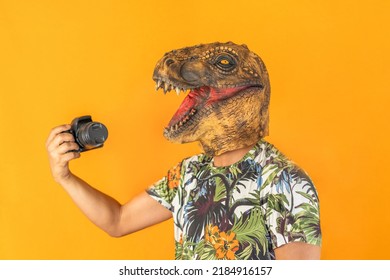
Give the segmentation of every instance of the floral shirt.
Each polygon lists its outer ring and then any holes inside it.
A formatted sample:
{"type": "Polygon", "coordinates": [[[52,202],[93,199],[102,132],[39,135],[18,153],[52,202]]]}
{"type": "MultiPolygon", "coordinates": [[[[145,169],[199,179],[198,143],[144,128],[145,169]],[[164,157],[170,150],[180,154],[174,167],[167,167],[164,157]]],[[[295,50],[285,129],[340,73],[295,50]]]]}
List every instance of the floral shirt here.
{"type": "Polygon", "coordinates": [[[172,212],[175,230],[175,259],[275,259],[274,249],[289,242],[298,241],[316,245],[321,245],[321,233],[319,217],[319,200],[316,190],[307,174],[284,156],[275,147],[264,140],[260,140],[238,163],[225,167],[214,167],[212,158],[202,154],[186,159],[168,171],[168,175],[156,183],[147,190],[149,194],[172,212]]]}

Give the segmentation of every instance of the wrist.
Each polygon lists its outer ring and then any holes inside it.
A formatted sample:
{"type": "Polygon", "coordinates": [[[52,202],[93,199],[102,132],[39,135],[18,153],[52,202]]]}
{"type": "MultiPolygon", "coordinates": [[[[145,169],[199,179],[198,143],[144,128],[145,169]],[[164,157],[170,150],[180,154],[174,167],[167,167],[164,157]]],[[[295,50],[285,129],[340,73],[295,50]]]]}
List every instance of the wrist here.
{"type": "Polygon", "coordinates": [[[68,172],[68,173],[58,177],[55,177],[55,181],[59,184],[63,186],[68,184],[72,181],[74,180],[74,175],[70,172],[68,172]]]}

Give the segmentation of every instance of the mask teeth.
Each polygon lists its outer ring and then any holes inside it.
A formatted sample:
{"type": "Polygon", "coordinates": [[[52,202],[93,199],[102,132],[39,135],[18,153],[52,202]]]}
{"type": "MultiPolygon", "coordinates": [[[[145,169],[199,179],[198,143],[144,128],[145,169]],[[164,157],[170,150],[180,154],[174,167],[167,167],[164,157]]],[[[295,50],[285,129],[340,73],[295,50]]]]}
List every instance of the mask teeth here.
{"type": "Polygon", "coordinates": [[[157,80],[155,88],[156,92],[161,86],[162,84],[162,81],[161,80],[157,80]]]}
{"type": "Polygon", "coordinates": [[[156,82],[155,89],[157,92],[160,88],[163,89],[164,94],[172,90],[175,90],[176,94],[179,96],[181,92],[182,92],[186,93],[187,89],[185,87],[181,87],[173,85],[173,84],[168,81],[165,81],[161,79],[158,79],[156,82]]]}
{"type": "Polygon", "coordinates": [[[178,87],[176,87],[175,90],[178,96],[180,95],[180,88],[178,87]]]}
{"type": "Polygon", "coordinates": [[[192,108],[190,111],[189,115],[191,116],[195,114],[197,111],[195,108],[192,108]]]}
{"type": "Polygon", "coordinates": [[[165,132],[172,132],[177,130],[187,123],[191,118],[195,113],[196,115],[197,110],[193,108],[179,121],[179,122],[175,124],[170,127],[165,129],[165,132]]]}

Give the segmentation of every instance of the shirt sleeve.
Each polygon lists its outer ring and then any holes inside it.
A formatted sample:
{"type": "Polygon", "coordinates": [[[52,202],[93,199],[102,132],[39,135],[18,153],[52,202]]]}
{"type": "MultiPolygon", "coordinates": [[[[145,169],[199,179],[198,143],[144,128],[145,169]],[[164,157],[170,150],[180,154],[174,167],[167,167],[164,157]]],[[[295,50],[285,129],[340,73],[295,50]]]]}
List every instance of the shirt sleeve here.
{"type": "Polygon", "coordinates": [[[146,191],[151,197],[158,201],[158,202],[169,210],[173,212],[174,208],[172,203],[177,191],[179,185],[181,181],[181,170],[182,162],[168,170],[167,175],[149,187],[146,191]]]}
{"type": "Polygon", "coordinates": [[[272,247],[276,248],[291,242],[303,242],[314,245],[321,245],[322,234],[321,233],[319,213],[319,201],[316,189],[312,182],[305,172],[297,167],[283,169],[275,178],[269,189],[267,206],[266,207],[266,214],[268,226],[272,240],[272,247]]]}

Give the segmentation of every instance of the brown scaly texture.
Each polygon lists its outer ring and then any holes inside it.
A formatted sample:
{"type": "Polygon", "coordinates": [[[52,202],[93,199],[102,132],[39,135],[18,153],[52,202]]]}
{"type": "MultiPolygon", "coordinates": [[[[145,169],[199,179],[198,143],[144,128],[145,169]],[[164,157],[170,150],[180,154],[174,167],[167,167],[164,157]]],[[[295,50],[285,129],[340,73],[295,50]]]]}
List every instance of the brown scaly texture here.
{"type": "Polygon", "coordinates": [[[156,90],[162,88],[165,93],[173,89],[178,93],[190,91],[164,131],[164,136],[172,142],[185,143],[199,141],[207,155],[219,155],[225,152],[252,145],[268,134],[270,88],[268,74],[265,66],[260,57],[248,49],[246,45],[238,45],[231,42],[224,43],[217,42],[209,44],[203,44],[171,51],[165,54],[158,62],[154,71],[153,78],[156,83],[156,90]]]}

